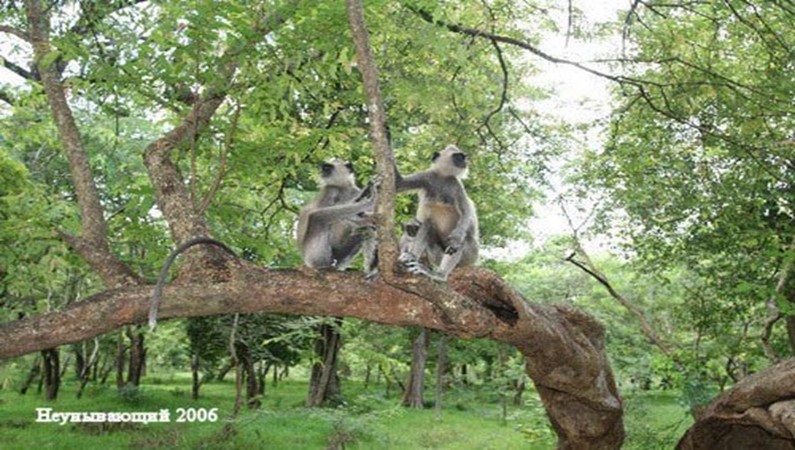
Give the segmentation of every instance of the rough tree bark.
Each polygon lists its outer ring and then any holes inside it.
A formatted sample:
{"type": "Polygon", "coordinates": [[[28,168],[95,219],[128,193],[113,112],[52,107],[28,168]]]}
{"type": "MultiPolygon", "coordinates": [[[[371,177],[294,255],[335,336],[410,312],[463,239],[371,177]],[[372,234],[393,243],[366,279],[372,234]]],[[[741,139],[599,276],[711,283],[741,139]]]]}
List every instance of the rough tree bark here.
{"type": "MultiPolygon", "coordinates": [[[[320,359],[313,364],[310,377],[309,390],[305,406],[312,407],[333,404],[338,401],[341,394],[341,388],[337,368],[337,360],[341,345],[341,335],[336,326],[325,324],[319,327],[315,345],[315,355],[320,359]]],[[[341,325],[341,320],[337,320],[337,326],[341,325]]]]}
{"type": "Polygon", "coordinates": [[[795,449],[795,388],[795,359],[791,359],[740,380],[734,387],[722,394],[708,406],[678,444],[677,449],[684,450],[707,449],[795,449]]]}
{"type": "Polygon", "coordinates": [[[412,349],[412,359],[410,371],[402,401],[403,406],[420,409],[424,407],[424,403],[423,394],[424,390],[425,370],[426,365],[429,341],[429,330],[422,328],[419,334],[413,342],[412,349]]]}
{"type": "Polygon", "coordinates": [[[61,382],[60,373],[60,359],[58,350],[56,348],[42,349],[43,373],[43,378],[46,400],[55,400],[57,397],[61,382]]]}
{"type": "Polygon", "coordinates": [[[145,361],[146,352],[144,342],[144,334],[141,326],[136,326],[128,328],[127,335],[130,341],[130,350],[127,381],[126,379],[126,385],[139,386],[143,372],[145,361]]]}

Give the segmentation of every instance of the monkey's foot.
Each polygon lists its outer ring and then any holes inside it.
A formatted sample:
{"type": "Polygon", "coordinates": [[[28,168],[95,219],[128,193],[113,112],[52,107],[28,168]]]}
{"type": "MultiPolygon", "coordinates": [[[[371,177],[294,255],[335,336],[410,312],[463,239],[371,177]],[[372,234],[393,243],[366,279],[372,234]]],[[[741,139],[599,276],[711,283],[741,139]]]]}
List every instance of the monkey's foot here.
{"type": "Polygon", "coordinates": [[[398,261],[405,264],[407,267],[410,263],[417,262],[418,258],[411,253],[409,252],[404,252],[399,255],[398,261]]]}
{"type": "Polygon", "coordinates": [[[417,261],[406,262],[405,266],[407,271],[415,275],[423,275],[433,280],[441,282],[446,282],[447,278],[441,274],[430,269],[423,264],[417,261]]]}
{"type": "Polygon", "coordinates": [[[365,280],[370,283],[374,282],[378,279],[379,275],[379,270],[375,269],[365,273],[365,280]]]}

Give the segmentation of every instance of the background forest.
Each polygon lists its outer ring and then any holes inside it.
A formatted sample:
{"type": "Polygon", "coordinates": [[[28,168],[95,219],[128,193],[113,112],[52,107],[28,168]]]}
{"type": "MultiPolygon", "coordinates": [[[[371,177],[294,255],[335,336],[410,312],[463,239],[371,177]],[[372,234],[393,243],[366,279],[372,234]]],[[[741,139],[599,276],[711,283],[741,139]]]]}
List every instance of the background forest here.
{"type": "MultiPolygon", "coordinates": [[[[371,0],[363,5],[395,156],[403,174],[427,168],[431,153],[453,142],[469,154],[471,167],[465,187],[478,208],[484,257],[480,260],[533,303],[566,305],[592,315],[603,325],[606,353],[624,404],[625,448],[671,448],[715,396],[741,380],[791,356],[795,348],[795,54],[795,4],[787,0],[631,1],[607,21],[594,21],[585,2],[487,0],[477,1],[371,0]],[[549,107],[561,93],[540,84],[538,74],[557,70],[575,71],[610,91],[609,109],[591,121],[549,107]],[[567,54],[580,43],[604,43],[583,59],[567,54]],[[557,39],[568,43],[548,50],[544,45],[557,39]]],[[[361,187],[375,175],[367,102],[344,2],[289,0],[256,1],[10,0],[0,7],[0,324],[59,310],[126,283],[153,283],[171,248],[198,232],[226,242],[248,263],[273,269],[301,266],[293,234],[298,210],[318,191],[318,164],[337,156],[352,161],[361,187]],[[167,151],[186,197],[179,208],[156,182],[163,173],[156,157],[167,151]],[[178,226],[177,215],[201,218],[193,228],[178,226]]],[[[229,314],[162,321],[155,333],[135,324],[87,340],[0,361],[0,447],[237,448],[262,444],[274,448],[551,448],[556,438],[517,349],[491,340],[461,340],[419,327],[393,327],[350,318],[254,314],[229,314]],[[36,423],[36,407],[73,411],[155,411],[165,408],[217,408],[218,419],[178,424],[125,424],[66,426],[36,423]]],[[[416,208],[416,196],[400,195],[396,205],[397,222],[408,220],[416,208]]]]}

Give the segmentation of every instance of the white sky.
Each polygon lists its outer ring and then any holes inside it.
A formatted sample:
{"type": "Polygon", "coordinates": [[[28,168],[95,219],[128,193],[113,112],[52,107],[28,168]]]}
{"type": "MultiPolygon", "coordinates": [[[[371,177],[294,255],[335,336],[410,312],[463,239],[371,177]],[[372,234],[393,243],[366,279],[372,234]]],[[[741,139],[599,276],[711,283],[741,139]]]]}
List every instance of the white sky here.
{"type": "MultiPolygon", "coordinates": [[[[554,89],[555,93],[550,99],[532,104],[535,110],[561,118],[570,123],[589,124],[590,129],[582,144],[591,148],[602,146],[603,128],[598,124],[610,115],[609,81],[571,66],[551,63],[530,54],[531,59],[542,72],[529,81],[535,85],[554,89]]],[[[621,41],[620,33],[601,40],[582,41],[571,38],[566,42],[566,25],[565,2],[561,2],[563,10],[555,18],[562,32],[554,35],[549,34],[541,41],[539,48],[547,54],[571,61],[584,63],[588,66],[609,73],[609,69],[587,62],[610,54],[615,55],[620,51],[621,41]]],[[[559,206],[553,202],[556,196],[555,192],[547,192],[548,199],[547,203],[534,205],[536,216],[528,222],[534,242],[512,242],[504,249],[486,249],[484,256],[511,260],[521,258],[530,248],[540,246],[552,236],[569,234],[569,226],[559,206]]],[[[606,0],[594,1],[582,0],[575,3],[575,7],[581,8],[588,23],[598,23],[616,20],[619,10],[629,8],[629,0],[606,0]]],[[[566,188],[558,175],[567,161],[557,161],[551,183],[556,192],[561,192],[566,188]]],[[[603,240],[591,240],[584,243],[588,252],[604,251],[610,244],[603,240]]],[[[586,218],[578,213],[574,205],[567,205],[567,210],[573,217],[576,227],[586,218]]]]}

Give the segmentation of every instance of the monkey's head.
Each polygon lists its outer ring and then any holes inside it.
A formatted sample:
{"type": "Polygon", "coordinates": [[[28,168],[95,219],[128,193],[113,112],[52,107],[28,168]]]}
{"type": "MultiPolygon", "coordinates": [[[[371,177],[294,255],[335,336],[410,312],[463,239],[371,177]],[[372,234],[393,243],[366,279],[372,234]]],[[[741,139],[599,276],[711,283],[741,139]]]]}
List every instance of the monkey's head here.
{"type": "Polygon", "coordinates": [[[431,168],[440,175],[447,177],[453,176],[462,179],[466,178],[468,174],[467,155],[460,150],[456,145],[449,145],[441,152],[434,152],[432,159],[432,164],[431,168]]]}
{"type": "Polygon", "coordinates": [[[320,166],[321,178],[321,184],[324,186],[339,186],[337,187],[351,186],[355,186],[355,174],[351,163],[335,158],[328,162],[322,163],[320,166]]]}

